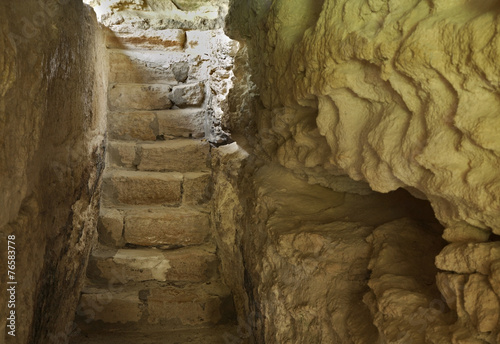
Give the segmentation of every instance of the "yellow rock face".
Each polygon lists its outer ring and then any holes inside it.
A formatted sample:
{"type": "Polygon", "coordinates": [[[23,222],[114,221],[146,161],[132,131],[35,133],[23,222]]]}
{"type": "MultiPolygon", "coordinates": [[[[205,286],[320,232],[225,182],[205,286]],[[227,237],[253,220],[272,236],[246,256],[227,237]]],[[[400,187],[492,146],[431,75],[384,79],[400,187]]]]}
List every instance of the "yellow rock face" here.
{"type": "Polygon", "coordinates": [[[233,24],[229,30],[234,36],[251,37],[250,59],[254,66],[255,79],[260,89],[260,97],[266,109],[276,114],[277,120],[265,128],[282,138],[276,153],[283,165],[297,169],[320,167],[330,171],[336,169],[356,180],[367,181],[373,190],[387,192],[401,187],[417,189],[431,202],[438,218],[447,225],[462,220],[476,227],[492,228],[495,233],[500,233],[500,173],[500,138],[498,130],[500,124],[499,73],[500,36],[495,34],[498,23],[496,1],[485,1],[477,4],[465,1],[434,1],[432,5],[428,2],[414,1],[390,3],[379,1],[340,1],[326,0],[322,7],[301,1],[274,1],[269,9],[257,2],[235,5],[230,13],[233,24]],[[259,26],[267,28],[267,32],[258,32],[259,26]],[[257,25],[244,24],[254,21],[257,25]]]}
{"type": "MultiPolygon", "coordinates": [[[[369,328],[363,336],[360,325],[346,320],[347,328],[359,335],[343,339],[341,320],[334,318],[348,309],[348,305],[338,306],[321,325],[307,320],[300,308],[279,299],[283,290],[277,287],[266,295],[269,281],[262,277],[271,274],[282,283],[286,280],[279,264],[263,265],[254,278],[260,282],[255,293],[261,300],[260,307],[268,311],[270,322],[262,326],[266,343],[293,341],[307,331],[309,342],[375,343],[497,343],[499,338],[498,265],[498,246],[493,233],[500,234],[500,120],[499,75],[500,39],[497,1],[409,1],[333,0],[315,1],[293,0],[232,1],[226,32],[247,44],[250,69],[259,94],[251,117],[255,124],[253,131],[243,125],[233,129],[244,137],[256,136],[251,152],[264,160],[277,162],[313,184],[320,184],[334,190],[367,195],[366,182],[372,190],[385,193],[404,187],[416,197],[429,200],[437,218],[446,228],[443,238],[450,243],[438,254],[442,246],[412,226],[398,228],[378,242],[373,239],[382,227],[373,230],[370,264],[367,283],[370,290],[362,297],[369,328]],[[373,328],[379,333],[367,339],[373,328]],[[335,331],[340,338],[326,337],[335,331]],[[338,177],[350,176],[350,183],[338,177]]],[[[320,297],[313,297],[303,305],[315,304],[318,312],[328,308],[329,302],[321,303],[320,297]]],[[[258,247],[270,231],[268,226],[253,234],[258,247]]],[[[300,277],[295,277],[292,289],[300,290],[300,277]]],[[[278,245],[268,240],[268,255],[278,245]]],[[[302,198],[298,208],[305,208],[309,204],[302,198]]],[[[328,256],[323,252],[314,263],[328,256]]],[[[298,245],[303,249],[314,242],[298,245]]],[[[330,303],[336,302],[340,296],[332,297],[330,303]]],[[[351,303],[360,302],[357,295],[351,303]]],[[[359,314],[352,319],[365,319],[359,314]]],[[[264,207],[257,211],[262,217],[264,207]]]]}

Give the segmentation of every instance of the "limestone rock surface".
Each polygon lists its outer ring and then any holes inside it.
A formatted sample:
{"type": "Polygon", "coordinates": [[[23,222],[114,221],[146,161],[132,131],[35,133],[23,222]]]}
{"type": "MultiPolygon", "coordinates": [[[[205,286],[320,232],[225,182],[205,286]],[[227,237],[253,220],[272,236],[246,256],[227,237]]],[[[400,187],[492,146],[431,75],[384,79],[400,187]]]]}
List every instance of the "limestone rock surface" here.
{"type": "Polygon", "coordinates": [[[104,165],[104,141],[107,84],[105,71],[107,60],[104,48],[104,39],[92,9],[78,1],[27,1],[21,2],[0,1],[0,253],[2,257],[0,267],[0,343],[65,343],[74,326],[73,320],[90,249],[95,239],[101,178],[104,165]],[[7,281],[7,235],[15,235],[16,259],[16,327],[15,338],[7,333],[10,329],[6,327],[7,311],[7,281]]]}
{"type": "MultiPolygon", "coordinates": [[[[259,341],[269,343],[292,342],[301,336],[301,324],[292,314],[302,314],[312,338],[318,342],[391,343],[497,343],[499,338],[497,282],[497,240],[500,233],[500,137],[495,130],[500,124],[499,70],[500,45],[498,3],[494,0],[481,2],[432,0],[399,2],[332,0],[315,1],[289,0],[233,0],[230,4],[226,30],[229,36],[241,42],[234,79],[238,87],[230,94],[229,109],[224,120],[250,155],[237,173],[216,175],[236,196],[225,196],[224,201],[238,205],[229,217],[254,234],[230,233],[242,252],[228,252],[250,272],[244,278],[248,295],[240,297],[242,304],[254,312],[250,321],[259,341]],[[372,241],[372,248],[388,256],[378,258],[375,250],[365,256],[373,269],[365,287],[362,317],[368,324],[360,336],[347,339],[341,329],[328,322],[319,325],[312,320],[311,310],[300,313],[301,306],[313,303],[317,309],[328,309],[329,304],[318,305],[320,297],[294,306],[285,296],[297,292],[280,279],[280,270],[288,256],[276,260],[277,242],[273,219],[279,216],[283,204],[298,215],[314,206],[300,198],[295,187],[282,185],[283,191],[274,190],[274,202],[267,202],[260,190],[263,180],[253,174],[277,163],[286,168],[301,180],[307,180],[311,189],[317,184],[344,194],[346,203],[356,194],[370,198],[373,191],[386,193],[403,188],[417,198],[429,201],[436,217],[445,228],[442,241],[437,231],[430,235],[421,223],[407,226],[399,234],[396,229],[382,242],[372,241]],[[263,247],[264,263],[251,263],[248,253],[263,247]],[[388,270],[379,276],[372,276],[379,268],[388,270]]],[[[370,210],[357,208],[364,216],[359,222],[369,226],[370,210]]],[[[374,225],[372,240],[376,235],[386,221],[374,225]]],[[[321,252],[313,264],[318,264],[329,254],[321,252]]],[[[293,227],[293,215],[288,213],[287,228],[293,227]]],[[[339,318],[349,306],[336,307],[339,318]]],[[[357,218],[351,213],[357,207],[351,204],[349,219],[357,218]]],[[[222,158],[220,168],[232,166],[222,158]]],[[[299,228],[304,228],[305,218],[301,217],[299,228]]],[[[303,284],[298,273],[297,286],[303,284]]],[[[230,227],[223,222],[220,229],[230,227]]]]}
{"type": "Polygon", "coordinates": [[[500,122],[498,113],[499,67],[496,61],[500,52],[500,37],[495,33],[498,22],[496,1],[489,1],[473,4],[467,1],[412,1],[391,5],[383,2],[363,1],[357,2],[328,0],[315,2],[281,1],[255,1],[233,2],[229,15],[227,31],[234,37],[247,41],[253,78],[258,87],[263,109],[257,113],[261,133],[268,132],[273,136],[262,141],[265,148],[284,165],[312,176],[332,174],[346,174],[355,180],[368,182],[373,191],[386,192],[404,187],[429,200],[439,220],[448,225],[464,221],[470,225],[500,233],[500,177],[498,173],[500,140],[495,130],[500,122]],[[273,114],[272,122],[266,120],[273,114]]]}

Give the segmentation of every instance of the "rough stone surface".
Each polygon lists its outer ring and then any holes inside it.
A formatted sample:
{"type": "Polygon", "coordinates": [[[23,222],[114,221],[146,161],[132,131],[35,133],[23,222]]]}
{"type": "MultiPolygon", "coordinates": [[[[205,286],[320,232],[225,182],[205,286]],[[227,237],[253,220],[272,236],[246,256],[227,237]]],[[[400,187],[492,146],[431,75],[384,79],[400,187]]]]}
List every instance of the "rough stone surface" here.
{"type": "Polygon", "coordinates": [[[500,259],[500,242],[494,242],[492,243],[454,243],[450,244],[443,249],[436,258],[436,266],[442,270],[453,271],[459,273],[472,273],[479,272],[485,275],[488,275],[491,263],[495,260],[500,259]]]}
{"type": "Polygon", "coordinates": [[[186,204],[201,204],[206,203],[210,199],[212,192],[211,178],[211,174],[206,172],[189,172],[184,174],[183,191],[183,202],[186,204]]]}
{"type": "Polygon", "coordinates": [[[121,168],[137,169],[141,171],[173,171],[177,172],[200,171],[207,170],[207,161],[209,154],[209,145],[207,141],[190,139],[178,139],[173,140],[150,142],[112,141],[108,142],[109,152],[108,159],[111,166],[121,168]]]}
{"type": "Polygon", "coordinates": [[[443,234],[443,238],[449,242],[484,242],[488,241],[491,233],[489,230],[485,230],[472,226],[471,226],[466,223],[456,223],[453,227],[449,227],[445,229],[443,234]]]}
{"type": "Polygon", "coordinates": [[[115,251],[107,249],[98,249],[93,252],[89,265],[88,276],[92,279],[110,284],[123,284],[129,281],[139,282],[153,280],[160,281],[205,282],[216,275],[217,267],[217,258],[212,250],[201,247],[193,247],[170,251],[165,251],[153,249],[119,249],[115,251]]]}
{"type": "Polygon", "coordinates": [[[119,167],[134,168],[137,164],[138,155],[137,150],[137,146],[134,142],[114,141],[108,141],[108,162],[109,166],[115,167],[119,167]]]}
{"type": "Polygon", "coordinates": [[[122,49],[109,49],[109,83],[135,83],[172,84],[177,81],[174,71],[180,60],[184,61],[188,58],[186,54],[181,52],[176,53],[172,52],[156,51],[130,50],[122,49]]]}
{"type": "Polygon", "coordinates": [[[124,224],[124,218],[122,214],[117,210],[112,208],[106,208],[102,207],[100,210],[98,225],[99,240],[104,243],[118,247],[124,246],[125,242],[123,238],[124,224]]]}
{"type": "Polygon", "coordinates": [[[154,141],[157,135],[155,131],[155,127],[156,114],[149,112],[115,112],[108,114],[108,130],[110,139],[127,140],[133,139],[154,141]]]}
{"type": "Polygon", "coordinates": [[[222,304],[229,295],[222,290],[207,290],[196,288],[152,288],[147,298],[148,304],[148,317],[147,321],[151,324],[161,324],[170,328],[183,328],[193,326],[208,326],[216,324],[223,318],[222,312],[231,310],[225,309],[222,304]]]}
{"type": "Polygon", "coordinates": [[[499,313],[498,311],[500,307],[499,300],[497,296],[491,288],[486,276],[479,274],[472,274],[465,285],[464,292],[465,299],[464,301],[465,311],[470,315],[472,322],[479,331],[480,332],[490,332],[495,331],[498,327],[499,313]]]}
{"type": "Polygon", "coordinates": [[[185,107],[194,106],[200,106],[205,98],[204,90],[204,86],[201,82],[196,84],[190,85],[182,85],[173,87],[172,92],[170,96],[170,100],[177,106],[181,108],[185,107]]]}
{"type": "Polygon", "coordinates": [[[249,342],[243,340],[239,334],[239,330],[232,325],[219,326],[208,328],[202,328],[195,331],[191,329],[183,330],[175,330],[166,332],[161,330],[144,332],[136,331],[127,331],[123,330],[118,334],[114,332],[90,332],[85,334],[85,336],[79,336],[72,339],[71,344],[132,344],[152,342],[160,342],[164,344],[176,344],[180,343],[203,344],[219,344],[231,340],[230,343],[239,344],[246,344],[249,342]]]}
{"type": "Polygon", "coordinates": [[[137,167],[139,170],[158,171],[162,170],[183,172],[207,170],[207,159],[209,151],[209,145],[207,141],[191,140],[185,140],[180,139],[141,145],[141,150],[140,161],[137,167]]]}
{"type": "Polygon", "coordinates": [[[111,111],[112,110],[127,110],[131,109],[140,110],[155,110],[168,109],[173,105],[168,96],[171,89],[170,85],[152,84],[116,84],[110,87],[108,98],[111,111]]]}
{"type": "Polygon", "coordinates": [[[371,290],[363,299],[370,309],[373,317],[373,323],[378,328],[379,338],[385,343],[408,342],[425,342],[425,338],[436,329],[451,324],[453,319],[446,311],[446,307],[436,287],[435,278],[437,269],[433,263],[434,257],[440,250],[444,244],[440,236],[440,227],[426,225],[407,219],[402,219],[385,224],[376,228],[367,240],[372,244],[372,255],[368,267],[371,272],[368,284],[371,290]]]}
{"type": "Polygon", "coordinates": [[[315,3],[283,0],[266,5],[260,0],[233,3],[229,15],[229,34],[247,40],[254,81],[258,84],[263,109],[259,111],[260,131],[269,130],[277,141],[269,140],[267,148],[286,166],[313,174],[326,169],[326,173],[343,172],[355,180],[366,180],[373,190],[384,192],[403,187],[416,189],[431,202],[439,220],[448,225],[463,221],[481,228],[491,228],[500,235],[500,200],[497,196],[500,189],[500,178],[498,173],[500,141],[494,129],[499,125],[497,92],[499,68],[497,62],[499,38],[495,29],[498,23],[495,0],[473,5],[464,0],[452,2],[438,1],[427,3],[412,1],[394,7],[381,2],[364,1],[358,2],[327,0],[315,3]],[[267,114],[274,113],[273,122],[266,122],[267,114]]]}
{"type": "Polygon", "coordinates": [[[73,326],[73,319],[90,248],[95,238],[101,175],[104,161],[102,146],[105,131],[106,89],[106,59],[103,38],[98,29],[98,24],[91,9],[78,1],[42,1],[29,0],[21,2],[0,1],[0,236],[0,286],[0,343],[64,343],[73,326]],[[16,235],[16,337],[6,334],[10,329],[6,327],[7,309],[7,235],[16,235]]]}
{"type": "Polygon", "coordinates": [[[81,297],[80,306],[82,310],[89,309],[95,309],[99,310],[91,313],[93,314],[87,314],[83,311],[81,315],[87,315],[94,321],[101,321],[107,323],[121,323],[136,322],[140,320],[142,315],[141,302],[138,293],[130,292],[125,292],[112,294],[110,292],[99,294],[95,294],[83,293],[81,297]]]}
{"type": "Polygon", "coordinates": [[[377,308],[394,306],[399,312],[400,318],[395,314],[394,322],[409,323],[403,315],[407,300],[420,299],[427,309],[415,319],[426,319],[426,314],[434,315],[430,301],[439,297],[434,281],[434,257],[445,244],[440,237],[440,228],[433,218],[432,211],[426,202],[417,200],[406,194],[382,194],[359,195],[336,192],[317,185],[311,185],[293,175],[290,171],[275,165],[265,165],[256,171],[250,155],[234,143],[213,150],[214,185],[213,208],[213,220],[222,263],[222,272],[225,281],[233,290],[240,323],[246,324],[247,335],[259,343],[307,342],[322,343],[374,343],[383,331],[382,314],[375,327],[372,314],[378,313],[377,308]],[[385,261],[394,274],[411,269],[417,277],[425,271],[425,279],[414,278],[417,285],[423,284],[423,291],[411,289],[407,284],[398,285],[400,278],[390,282],[401,290],[400,296],[383,293],[384,285],[377,284],[377,291],[384,295],[379,298],[364,301],[364,295],[370,293],[371,269],[376,269],[377,264],[369,265],[371,256],[374,261],[385,261]],[[393,253],[382,255],[376,247],[384,236],[382,225],[392,230],[393,253]],[[406,250],[415,247],[414,252],[397,271],[406,250]],[[376,227],[381,227],[377,241],[367,239],[376,227]],[[395,220],[409,216],[418,220],[395,220]],[[411,257],[420,257],[418,262],[411,262],[411,257]],[[430,228],[423,224],[430,221],[430,228]]]}
{"type": "Polygon", "coordinates": [[[198,245],[204,243],[208,236],[209,230],[209,215],[200,211],[193,209],[175,208],[128,215],[125,218],[125,229],[124,236],[127,243],[145,246],[161,246],[166,245],[175,247],[177,246],[198,245]]]}
{"type": "Polygon", "coordinates": [[[140,140],[153,141],[160,137],[167,139],[172,139],[177,137],[192,138],[202,138],[205,134],[205,114],[204,110],[194,109],[174,109],[162,111],[143,111],[121,112],[113,112],[108,115],[108,125],[110,138],[120,140],[140,140]]]}
{"type": "MultiPolygon", "coordinates": [[[[248,252],[261,246],[274,247],[263,238],[272,237],[260,194],[255,194],[255,169],[278,162],[299,177],[340,192],[363,194],[370,198],[370,190],[386,193],[403,187],[417,198],[429,200],[437,218],[446,229],[442,237],[451,243],[438,255],[437,239],[427,248],[423,247],[418,235],[414,235],[415,245],[427,259],[424,267],[421,257],[395,254],[391,261],[414,267],[426,276],[429,289],[415,276],[388,275],[378,281],[370,279],[371,294],[365,294],[364,302],[370,309],[366,324],[376,326],[380,343],[497,343],[499,336],[497,317],[500,311],[493,297],[494,285],[488,286],[495,274],[492,263],[497,259],[497,239],[500,232],[500,174],[500,140],[494,129],[498,127],[499,45],[497,3],[492,0],[473,4],[467,0],[393,3],[370,1],[327,0],[321,1],[235,1],[231,4],[225,32],[241,41],[234,82],[240,85],[229,96],[229,109],[222,118],[231,125],[233,136],[251,156],[239,165],[226,162],[216,168],[214,183],[216,204],[230,204],[235,209],[228,213],[219,209],[217,226],[229,231],[232,247],[221,234],[218,241],[230,247],[220,250],[240,263],[240,274],[224,265],[233,275],[244,274],[245,290],[236,293],[239,307],[254,315],[249,320],[259,343],[300,342],[300,331],[295,331],[297,323],[283,316],[284,312],[263,296],[266,289],[265,274],[278,269],[271,264],[247,273],[253,264],[248,252]],[[452,309],[442,303],[434,286],[437,268],[456,273],[439,273],[438,287],[452,309]],[[235,222],[246,229],[241,233],[228,225],[235,222]],[[219,189],[220,185],[235,193],[231,196],[219,189]],[[488,307],[477,306],[478,302],[488,302],[488,307]],[[290,328],[286,334],[275,328],[290,328]]],[[[344,342],[343,338],[321,338],[329,329],[328,323],[309,327],[311,335],[321,339],[316,342],[344,342]]],[[[349,343],[374,343],[374,338],[367,335],[344,340],[349,343]]],[[[299,309],[287,304],[286,311],[296,313],[299,309]]],[[[297,191],[284,186],[292,199],[297,191]]],[[[307,201],[295,199],[299,205],[307,208],[307,201]]],[[[274,294],[286,293],[282,284],[274,294]]],[[[327,303],[319,303],[318,309],[327,308],[327,303]]],[[[367,209],[359,209],[368,218],[367,209]]],[[[393,246],[410,246],[402,243],[393,246]]]]}
{"type": "Polygon", "coordinates": [[[154,30],[140,30],[135,29],[133,33],[117,32],[108,33],[106,44],[108,48],[123,49],[136,49],[145,50],[152,49],[156,50],[179,51],[184,47],[185,41],[185,31],[178,29],[154,30]]]}
{"type": "Polygon", "coordinates": [[[107,338],[107,334],[112,333],[123,340],[135,337],[134,334],[148,335],[149,341],[137,343],[163,343],[170,340],[172,336],[179,339],[174,333],[188,328],[193,334],[203,332],[202,328],[225,325],[234,313],[234,309],[228,288],[217,282],[198,284],[191,284],[173,285],[161,282],[150,281],[128,285],[127,288],[117,285],[104,287],[94,286],[89,286],[84,289],[82,296],[82,301],[76,315],[82,324],[81,332],[73,335],[81,335],[70,341],[73,343],[86,342],[86,338],[94,338],[95,343],[100,343],[100,338],[107,338]],[[151,336],[155,336],[163,331],[164,338],[151,341],[151,336]],[[121,337],[125,332],[129,335],[121,337]]]}
{"type": "Polygon", "coordinates": [[[159,112],[157,114],[159,129],[159,134],[167,137],[174,136],[200,138],[205,135],[205,127],[204,129],[205,116],[204,111],[187,109],[183,109],[181,110],[174,110],[159,112]]]}
{"type": "Polygon", "coordinates": [[[211,30],[223,28],[224,23],[224,18],[227,12],[228,0],[191,1],[184,1],[174,0],[170,1],[158,0],[137,0],[133,1],[127,0],[110,1],[92,0],[84,0],[93,6],[103,24],[115,31],[122,32],[133,32],[137,30],[143,30],[159,31],[168,29],[199,30],[211,30]]]}
{"type": "Polygon", "coordinates": [[[182,174],[173,172],[171,173],[145,172],[125,171],[115,171],[107,176],[104,182],[104,201],[108,203],[118,202],[120,204],[178,204],[181,200],[181,192],[182,174]]]}

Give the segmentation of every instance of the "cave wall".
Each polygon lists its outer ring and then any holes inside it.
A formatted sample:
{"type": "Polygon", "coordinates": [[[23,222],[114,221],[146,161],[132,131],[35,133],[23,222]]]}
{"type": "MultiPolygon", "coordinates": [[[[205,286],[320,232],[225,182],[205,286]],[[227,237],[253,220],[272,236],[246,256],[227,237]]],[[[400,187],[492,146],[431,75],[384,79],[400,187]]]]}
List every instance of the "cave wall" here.
{"type": "Polygon", "coordinates": [[[261,115],[261,123],[274,115],[272,124],[264,127],[275,136],[275,156],[282,164],[294,168],[318,168],[348,174],[353,180],[366,180],[374,191],[385,192],[404,187],[431,201],[439,220],[450,226],[461,221],[500,234],[498,190],[500,185],[497,129],[500,119],[498,115],[498,65],[495,61],[499,54],[500,38],[496,33],[498,9],[497,1],[471,2],[467,1],[395,2],[371,1],[341,2],[268,1],[234,2],[229,19],[229,33],[243,40],[250,38],[254,80],[259,86],[260,99],[265,108],[261,115]],[[314,145],[309,141],[320,141],[314,145]]]}
{"type": "MultiPolygon", "coordinates": [[[[235,69],[236,87],[230,95],[230,108],[224,120],[240,147],[220,149],[214,166],[218,213],[221,248],[234,264],[225,266],[229,276],[240,276],[235,284],[244,329],[253,331],[257,342],[275,343],[315,338],[319,342],[352,343],[388,343],[499,342],[499,316],[498,263],[500,246],[495,239],[500,232],[500,165],[498,56],[500,52],[498,1],[333,1],[237,0],[231,1],[226,30],[229,36],[242,42],[240,54],[246,56],[235,69]],[[309,299],[292,294],[311,271],[306,269],[291,279],[285,275],[311,258],[310,264],[321,264],[323,257],[328,262],[328,245],[341,239],[310,238],[303,243],[284,250],[284,231],[272,221],[296,191],[294,178],[355,198],[361,196],[356,203],[342,202],[352,207],[363,202],[367,208],[358,208],[358,226],[369,226],[365,233],[352,231],[368,244],[362,264],[352,271],[360,286],[357,294],[330,294],[309,299]],[[371,221],[366,209],[383,204],[397,209],[390,192],[404,188],[417,198],[428,201],[445,232],[429,219],[410,220],[416,215],[402,212],[380,221],[371,221]],[[371,322],[359,335],[346,335],[345,330],[356,326],[346,304],[332,305],[338,297],[359,303],[360,318],[371,322]],[[294,175],[266,182],[280,168],[294,175]],[[385,200],[367,201],[373,191],[389,194],[385,200]],[[281,185],[289,193],[280,200],[279,182],[288,178],[290,186],[281,185]],[[300,306],[311,304],[326,311],[322,316],[300,306]],[[237,71],[249,70],[251,81],[237,71]],[[385,243],[384,238],[398,233],[398,237],[385,243]],[[363,271],[368,274],[364,281],[357,275],[363,271]],[[226,232],[232,244],[223,242],[226,232]],[[230,162],[231,155],[241,162],[230,162]],[[274,201],[265,201],[269,193],[274,201]]],[[[342,228],[336,216],[323,219],[333,233],[342,228]]],[[[321,230],[318,223],[300,231],[306,238],[321,230]]],[[[327,276],[343,271],[323,264],[327,276]]],[[[288,229],[296,224],[285,216],[288,229]]],[[[307,208],[307,203],[297,198],[295,202],[307,208]]],[[[329,282],[318,282],[328,290],[329,282]]]]}
{"type": "Polygon", "coordinates": [[[105,130],[106,84],[104,44],[94,12],[79,0],[60,0],[42,1],[28,0],[21,2],[1,1],[0,6],[0,145],[0,245],[1,262],[7,261],[7,235],[15,235],[16,260],[15,273],[15,308],[7,309],[7,302],[13,298],[7,292],[7,265],[2,263],[0,269],[2,290],[0,294],[0,343],[64,343],[66,336],[72,329],[72,322],[91,244],[94,240],[104,153],[103,144],[105,130]],[[16,318],[15,337],[8,334],[11,328],[6,327],[7,313],[15,309],[16,318]]]}

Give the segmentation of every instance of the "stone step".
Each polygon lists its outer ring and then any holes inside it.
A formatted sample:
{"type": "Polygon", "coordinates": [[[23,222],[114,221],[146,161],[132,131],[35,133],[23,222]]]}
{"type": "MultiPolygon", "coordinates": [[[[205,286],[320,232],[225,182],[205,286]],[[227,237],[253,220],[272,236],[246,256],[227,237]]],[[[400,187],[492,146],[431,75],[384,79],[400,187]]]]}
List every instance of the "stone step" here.
{"type": "Polygon", "coordinates": [[[240,336],[237,325],[219,325],[211,328],[202,328],[167,331],[163,330],[153,331],[121,331],[118,333],[115,331],[103,331],[97,332],[95,331],[83,332],[70,337],[70,344],[165,344],[182,344],[186,343],[193,344],[249,344],[248,335],[244,336],[240,336]]]}
{"type": "Polygon", "coordinates": [[[109,70],[108,81],[111,83],[147,83],[170,84],[189,82],[208,79],[208,61],[205,61],[183,52],[172,52],[145,50],[133,50],[109,49],[109,70]]]}
{"type": "Polygon", "coordinates": [[[112,167],[136,168],[142,171],[172,171],[183,172],[208,170],[207,161],[210,147],[208,142],[204,140],[181,139],[163,141],[147,142],[111,141],[108,142],[109,165],[112,167]]]}
{"type": "Polygon", "coordinates": [[[125,32],[108,31],[106,37],[106,48],[119,49],[157,50],[164,51],[183,51],[186,41],[186,34],[184,30],[178,29],[154,30],[145,30],[135,29],[133,33],[125,32]]]}
{"type": "Polygon", "coordinates": [[[212,177],[210,172],[185,172],[184,175],[183,185],[182,200],[184,204],[189,205],[199,205],[207,203],[210,199],[212,194],[212,177]]]}
{"type": "Polygon", "coordinates": [[[162,111],[142,111],[120,112],[112,112],[108,114],[108,128],[109,138],[117,140],[146,140],[153,141],[159,138],[167,139],[176,137],[193,138],[202,138],[205,134],[205,111],[198,109],[173,109],[162,111]]]}
{"type": "Polygon", "coordinates": [[[98,225],[99,239],[101,243],[111,245],[117,247],[122,247],[128,244],[143,246],[152,246],[164,248],[180,247],[204,244],[209,236],[209,212],[196,207],[183,206],[178,208],[166,207],[155,207],[147,209],[140,208],[138,209],[132,207],[124,210],[120,210],[113,208],[101,208],[98,225]]]}
{"type": "Polygon", "coordinates": [[[107,330],[117,330],[125,328],[131,331],[143,330],[174,329],[196,328],[226,323],[234,316],[234,307],[229,289],[219,282],[214,281],[209,284],[188,284],[175,286],[166,284],[149,282],[109,288],[89,287],[84,288],[77,311],[76,321],[82,331],[94,330],[104,323],[107,330]]]}
{"type": "Polygon", "coordinates": [[[210,172],[162,172],[136,171],[109,169],[105,172],[103,180],[101,205],[109,208],[117,206],[134,205],[153,205],[178,206],[182,203],[186,205],[199,205],[207,203],[211,198],[212,181],[210,172]]]}
{"type": "Polygon", "coordinates": [[[173,205],[181,204],[182,196],[181,188],[184,176],[180,173],[176,172],[152,172],[136,171],[114,170],[107,170],[103,179],[102,194],[102,202],[104,206],[125,204],[134,205],[150,205],[154,204],[173,205]]]}
{"type": "Polygon", "coordinates": [[[110,86],[108,93],[108,105],[111,110],[155,110],[170,109],[173,105],[173,104],[169,97],[172,87],[171,85],[157,84],[115,84],[110,86]]]}
{"type": "Polygon", "coordinates": [[[90,280],[96,283],[111,285],[125,284],[131,281],[136,282],[146,281],[193,282],[206,282],[214,279],[218,274],[217,268],[218,262],[215,252],[215,248],[208,244],[203,246],[197,246],[168,250],[161,250],[154,248],[130,248],[116,249],[101,247],[94,249],[91,255],[87,271],[87,275],[90,280]]]}
{"type": "Polygon", "coordinates": [[[173,85],[161,84],[149,84],[121,83],[113,84],[109,87],[108,94],[108,105],[110,110],[162,110],[169,109],[174,105],[180,108],[191,107],[198,107],[202,105],[205,98],[203,81],[190,84],[173,85]]]}

